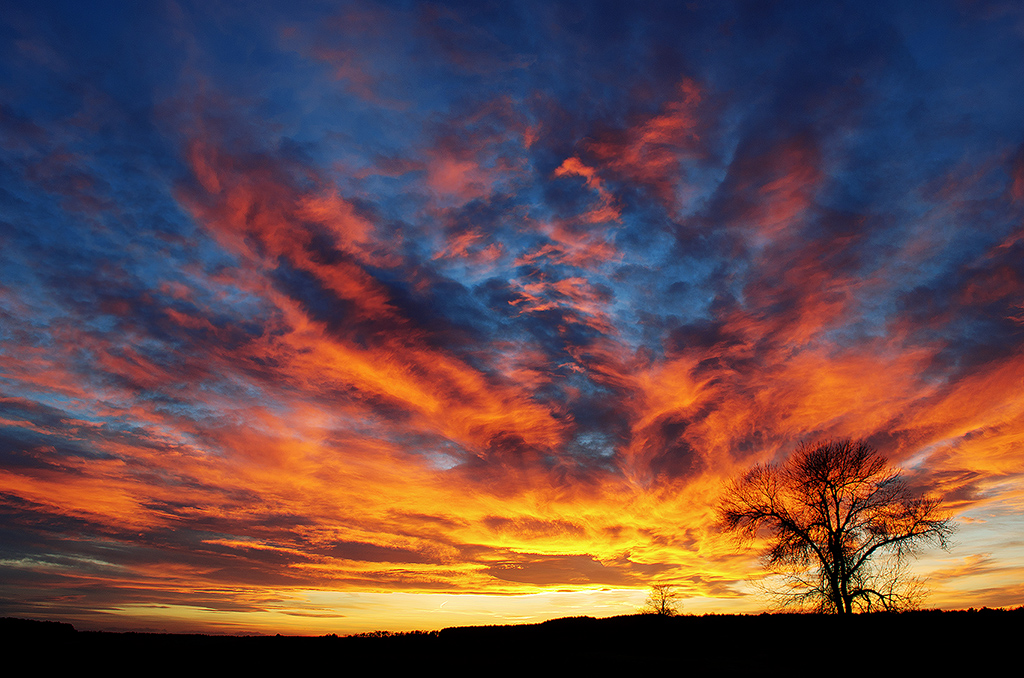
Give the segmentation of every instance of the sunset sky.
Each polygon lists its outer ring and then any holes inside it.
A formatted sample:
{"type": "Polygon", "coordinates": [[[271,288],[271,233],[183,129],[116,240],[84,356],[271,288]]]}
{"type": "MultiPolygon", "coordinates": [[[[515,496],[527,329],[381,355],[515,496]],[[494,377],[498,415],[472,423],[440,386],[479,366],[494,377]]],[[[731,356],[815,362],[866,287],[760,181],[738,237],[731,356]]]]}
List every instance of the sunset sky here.
{"type": "Polygon", "coordinates": [[[1018,2],[313,2],[293,1],[7,2],[0,20],[0,615],[71,621],[79,628],[255,633],[350,633],[633,613],[653,583],[679,584],[685,612],[757,612],[769,604],[757,594],[758,558],[715,527],[715,507],[727,483],[758,462],[782,461],[803,441],[864,438],[900,467],[915,490],[940,496],[959,527],[950,551],[926,550],[913,569],[928,580],[930,608],[1024,605],[1024,5],[1018,2]]]}

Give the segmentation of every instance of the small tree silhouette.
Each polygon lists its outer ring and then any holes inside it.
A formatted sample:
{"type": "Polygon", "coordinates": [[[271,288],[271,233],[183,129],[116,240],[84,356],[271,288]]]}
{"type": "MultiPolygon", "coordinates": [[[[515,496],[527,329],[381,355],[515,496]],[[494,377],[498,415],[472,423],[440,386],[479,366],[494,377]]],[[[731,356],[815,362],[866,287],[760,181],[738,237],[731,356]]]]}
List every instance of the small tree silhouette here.
{"type": "Polygon", "coordinates": [[[656,584],[651,587],[648,597],[641,609],[641,613],[646,614],[653,614],[665,616],[673,616],[679,613],[679,609],[682,605],[679,601],[680,595],[675,585],[667,584],[656,584]]]}
{"type": "Polygon", "coordinates": [[[808,606],[818,611],[843,614],[879,609],[894,610],[914,607],[921,592],[920,582],[906,575],[907,562],[924,544],[933,543],[946,549],[955,524],[941,512],[937,498],[914,498],[898,470],[890,466],[873,448],[861,442],[842,440],[801,446],[783,465],[757,465],[729,488],[719,509],[722,526],[748,542],[765,531],[770,535],[763,559],[767,569],[783,581],[774,591],[781,603],[808,606]]]}

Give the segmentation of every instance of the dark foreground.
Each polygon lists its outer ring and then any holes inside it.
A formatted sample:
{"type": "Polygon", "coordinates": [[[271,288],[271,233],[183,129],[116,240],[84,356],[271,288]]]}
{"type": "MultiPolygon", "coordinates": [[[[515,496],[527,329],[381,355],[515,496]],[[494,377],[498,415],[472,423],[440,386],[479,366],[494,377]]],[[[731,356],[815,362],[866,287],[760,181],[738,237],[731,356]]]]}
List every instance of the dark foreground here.
{"type": "Polygon", "coordinates": [[[241,672],[302,674],[327,670],[334,675],[393,669],[440,669],[444,674],[529,675],[587,671],[600,675],[624,671],[642,675],[664,670],[685,674],[700,670],[717,675],[756,671],[763,674],[891,675],[898,671],[933,672],[937,674],[1005,672],[1019,658],[1024,637],[1024,609],[1007,610],[928,611],[864,615],[847,618],[789,614],[745,616],[727,615],[665,617],[638,615],[599,619],[584,617],[559,619],[532,625],[448,628],[440,631],[342,637],[224,636],[83,632],[67,624],[0,619],[0,634],[11,655],[29,655],[36,670],[99,668],[109,674],[157,674],[241,672]]]}

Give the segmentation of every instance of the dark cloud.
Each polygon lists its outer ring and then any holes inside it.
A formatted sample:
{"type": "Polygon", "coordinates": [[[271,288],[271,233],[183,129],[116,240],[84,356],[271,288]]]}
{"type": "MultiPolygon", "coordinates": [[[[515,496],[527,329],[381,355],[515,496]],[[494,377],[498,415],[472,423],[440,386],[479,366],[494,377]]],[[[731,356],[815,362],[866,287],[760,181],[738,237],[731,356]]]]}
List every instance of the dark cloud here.
{"type": "Polygon", "coordinates": [[[668,565],[642,565],[630,562],[628,569],[606,565],[589,555],[568,555],[553,557],[536,554],[522,554],[515,559],[494,565],[488,569],[489,574],[500,580],[539,585],[557,585],[555,584],[626,586],[641,584],[649,580],[650,576],[667,569],[668,565]]]}

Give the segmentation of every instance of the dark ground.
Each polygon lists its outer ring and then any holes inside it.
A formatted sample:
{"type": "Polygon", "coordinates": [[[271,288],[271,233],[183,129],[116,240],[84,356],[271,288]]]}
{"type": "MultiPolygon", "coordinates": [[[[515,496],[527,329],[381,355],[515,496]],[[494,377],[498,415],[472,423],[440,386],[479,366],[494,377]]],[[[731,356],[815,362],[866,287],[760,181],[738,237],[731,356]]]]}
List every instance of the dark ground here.
{"type": "Polygon", "coordinates": [[[873,675],[920,674],[1017,675],[1024,650],[1024,609],[1007,610],[926,611],[862,615],[846,618],[805,614],[723,615],[665,617],[638,615],[598,619],[587,617],[565,618],[532,625],[446,628],[440,631],[343,637],[249,636],[214,636],[76,631],[71,625],[6,618],[0,620],[0,633],[8,658],[26,654],[37,673],[98,668],[106,673],[150,675],[276,673],[291,675],[326,671],[333,675],[377,673],[389,674],[388,669],[438,669],[446,675],[549,675],[559,673],[687,674],[697,671],[707,674],[873,675]]]}

